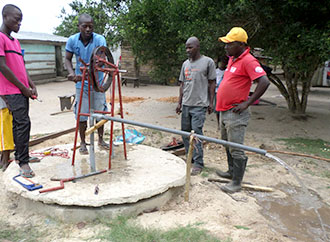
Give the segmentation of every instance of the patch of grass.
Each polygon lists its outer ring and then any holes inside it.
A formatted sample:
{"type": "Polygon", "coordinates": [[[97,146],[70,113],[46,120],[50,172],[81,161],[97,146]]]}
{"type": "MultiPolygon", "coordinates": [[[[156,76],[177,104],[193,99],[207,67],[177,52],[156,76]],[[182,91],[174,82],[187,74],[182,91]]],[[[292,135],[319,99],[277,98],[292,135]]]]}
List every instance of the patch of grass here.
{"type": "Polygon", "coordinates": [[[205,167],[204,166],[203,171],[210,173],[215,173],[217,169],[213,167],[205,167]]]}
{"type": "Polygon", "coordinates": [[[321,139],[311,139],[301,138],[297,137],[299,138],[286,138],[280,139],[278,140],[284,141],[287,146],[294,151],[299,152],[301,152],[307,154],[311,154],[322,157],[326,158],[330,158],[330,142],[325,141],[321,139]]]}
{"type": "Polygon", "coordinates": [[[238,229],[249,230],[251,229],[249,228],[244,226],[238,225],[233,226],[238,229]]]}
{"type": "Polygon", "coordinates": [[[303,169],[304,172],[308,174],[313,176],[317,176],[316,173],[312,171],[307,169],[303,169]]]}
{"type": "Polygon", "coordinates": [[[201,173],[202,178],[203,176],[204,178],[209,176],[209,173],[204,171],[201,173]]]}
{"type": "Polygon", "coordinates": [[[110,228],[105,231],[101,231],[96,238],[103,241],[120,242],[152,242],[156,241],[167,242],[197,241],[210,242],[220,242],[220,240],[211,235],[205,230],[200,229],[195,225],[191,225],[183,227],[178,227],[167,231],[163,231],[158,229],[154,229],[144,228],[138,225],[134,224],[134,222],[128,218],[124,217],[118,217],[112,220],[104,223],[110,228]]]}
{"type": "Polygon", "coordinates": [[[321,176],[329,179],[330,179],[330,171],[327,170],[323,172],[322,171],[321,176]]]}
{"type": "Polygon", "coordinates": [[[203,177],[208,177],[210,173],[215,173],[216,172],[216,168],[208,167],[204,167],[202,172],[201,175],[203,177]]]}
{"type": "Polygon", "coordinates": [[[6,223],[2,221],[0,221],[0,241],[6,240],[9,241],[16,241],[33,242],[38,241],[40,240],[37,238],[42,238],[43,236],[40,232],[35,229],[32,225],[22,226],[18,228],[14,228],[10,226],[6,223]]]}
{"type": "Polygon", "coordinates": [[[301,159],[304,161],[306,162],[304,163],[308,163],[306,164],[317,166],[317,162],[313,160],[301,159]]]}

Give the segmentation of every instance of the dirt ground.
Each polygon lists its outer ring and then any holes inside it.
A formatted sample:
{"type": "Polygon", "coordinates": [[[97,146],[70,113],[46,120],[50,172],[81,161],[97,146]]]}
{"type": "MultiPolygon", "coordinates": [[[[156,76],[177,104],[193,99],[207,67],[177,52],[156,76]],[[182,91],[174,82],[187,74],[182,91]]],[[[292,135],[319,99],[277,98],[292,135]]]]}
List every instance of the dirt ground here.
{"type": "MultiPolygon", "coordinates": [[[[184,201],[183,193],[172,199],[167,205],[152,213],[145,213],[137,217],[137,222],[146,227],[166,229],[180,225],[195,225],[208,231],[220,239],[226,241],[325,241],[330,238],[330,178],[323,173],[330,170],[330,162],[291,155],[274,154],[288,164],[294,170],[295,176],[274,160],[266,157],[248,152],[249,159],[244,181],[253,185],[271,187],[276,191],[269,193],[249,190],[245,190],[230,196],[222,192],[219,188],[222,184],[208,181],[212,178],[216,178],[215,169],[226,169],[225,149],[220,145],[209,143],[204,146],[206,168],[200,176],[192,177],[189,202],[184,201]],[[296,174],[308,189],[307,195],[301,184],[295,179],[296,174]]],[[[271,86],[261,100],[269,101],[251,107],[252,117],[247,131],[245,145],[268,150],[288,150],[280,138],[289,138],[300,137],[325,140],[330,142],[330,88],[312,88],[309,98],[306,118],[289,114],[285,101],[275,87],[271,86]]],[[[124,113],[125,119],[133,120],[180,130],[180,117],[175,112],[178,87],[173,86],[142,85],[138,88],[133,88],[132,84],[123,87],[124,113]]],[[[23,212],[17,205],[17,198],[9,193],[0,197],[0,217],[15,227],[19,227],[31,225],[48,233],[39,241],[84,241],[103,229],[104,225],[89,223],[84,226],[77,224],[65,224],[37,214],[23,212]]],[[[70,112],[50,115],[60,111],[60,104],[58,96],[74,94],[74,84],[69,82],[57,82],[37,86],[41,102],[31,101],[30,113],[32,124],[31,136],[35,138],[41,135],[57,132],[75,127],[74,115],[70,112]]],[[[175,135],[134,127],[147,137],[143,144],[160,147],[169,143],[175,135]]],[[[204,135],[220,139],[215,114],[208,115],[204,127],[204,135]]],[[[33,150],[62,143],[73,143],[73,133],[41,143],[29,149],[33,150]]],[[[116,111],[120,105],[116,104],[116,111]]]]}

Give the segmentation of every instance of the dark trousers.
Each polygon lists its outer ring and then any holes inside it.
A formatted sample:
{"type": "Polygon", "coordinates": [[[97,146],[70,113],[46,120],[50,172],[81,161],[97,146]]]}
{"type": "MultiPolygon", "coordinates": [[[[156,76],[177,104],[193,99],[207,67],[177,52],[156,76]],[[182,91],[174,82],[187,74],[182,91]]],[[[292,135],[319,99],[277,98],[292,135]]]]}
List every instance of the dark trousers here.
{"type": "Polygon", "coordinates": [[[21,94],[15,94],[11,95],[6,95],[7,103],[8,101],[9,108],[12,113],[13,119],[13,134],[15,146],[15,160],[19,161],[19,165],[21,166],[29,162],[29,145],[30,131],[31,125],[29,115],[29,99],[21,94]]]}
{"type": "MultiPolygon", "coordinates": [[[[187,106],[183,105],[182,109],[181,122],[181,129],[184,131],[191,132],[189,131],[194,130],[196,135],[197,134],[203,135],[203,127],[205,119],[205,116],[207,108],[205,107],[191,106],[187,106]]],[[[195,144],[195,148],[193,152],[193,155],[192,160],[194,164],[195,167],[203,168],[204,167],[203,156],[203,147],[202,143],[199,139],[195,144]]],[[[189,146],[189,137],[182,137],[184,143],[186,154],[188,154],[189,146]]]]}

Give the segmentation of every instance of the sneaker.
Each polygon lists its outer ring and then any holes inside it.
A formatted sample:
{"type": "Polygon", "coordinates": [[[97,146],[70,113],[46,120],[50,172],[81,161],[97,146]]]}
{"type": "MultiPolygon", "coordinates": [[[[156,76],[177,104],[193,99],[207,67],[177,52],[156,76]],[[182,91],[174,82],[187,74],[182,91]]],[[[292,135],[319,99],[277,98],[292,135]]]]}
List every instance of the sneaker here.
{"type": "Polygon", "coordinates": [[[202,168],[198,167],[193,167],[191,172],[191,176],[195,176],[200,174],[202,172],[202,168]]]}

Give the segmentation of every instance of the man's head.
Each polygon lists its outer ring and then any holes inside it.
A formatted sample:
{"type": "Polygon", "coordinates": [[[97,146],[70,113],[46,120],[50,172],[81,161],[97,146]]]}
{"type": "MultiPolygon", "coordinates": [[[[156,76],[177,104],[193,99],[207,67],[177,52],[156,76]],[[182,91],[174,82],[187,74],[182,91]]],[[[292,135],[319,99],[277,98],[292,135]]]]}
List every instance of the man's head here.
{"type": "Polygon", "coordinates": [[[229,57],[225,55],[220,57],[219,56],[218,61],[219,69],[221,70],[225,70],[228,63],[229,58],[227,58],[229,57]]]}
{"type": "Polygon", "coordinates": [[[89,14],[84,14],[86,13],[82,14],[81,14],[78,19],[78,28],[81,34],[83,39],[88,40],[90,39],[93,33],[94,24],[93,19],[89,14]]]}
{"type": "Polygon", "coordinates": [[[188,56],[189,59],[196,60],[200,55],[200,43],[197,37],[190,37],[186,42],[186,52],[188,56]]]}
{"type": "Polygon", "coordinates": [[[22,13],[20,9],[16,6],[11,4],[6,4],[8,5],[5,5],[2,11],[3,20],[3,24],[2,24],[6,31],[10,34],[11,31],[18,32],[20,28],[22,20],[22,13]]]}
{"type": "Polygon", "coordinates": [[[219,41],[226,43],[225,48],[226,53],[228,56],[232,56],[237,57],[246,49],[247,44],[248,36],[246,32],[243,28],[239,27],[234,27],[228,32],[226,36],[222,37],[219,37],[219,41]]]}

